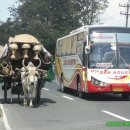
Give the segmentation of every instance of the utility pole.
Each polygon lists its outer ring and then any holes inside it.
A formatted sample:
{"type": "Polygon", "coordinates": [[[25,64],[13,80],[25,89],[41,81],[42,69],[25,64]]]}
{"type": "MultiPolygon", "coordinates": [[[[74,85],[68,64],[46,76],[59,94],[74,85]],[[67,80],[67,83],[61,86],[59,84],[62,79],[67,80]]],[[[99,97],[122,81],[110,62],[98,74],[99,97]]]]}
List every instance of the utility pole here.
{"type": "Polygon", "coordinates": [[[130,0],[127,2],[127,6],[126,4],[123,5],[119,4],[120,7],[122,7],[126,8],[126,12],[122,12],[121,10],[120,14],[122,15],[125,15],[126,17],[126,27],[128,27],[128,18],[130,14],[129,13],[130,4],[130,0]]]}

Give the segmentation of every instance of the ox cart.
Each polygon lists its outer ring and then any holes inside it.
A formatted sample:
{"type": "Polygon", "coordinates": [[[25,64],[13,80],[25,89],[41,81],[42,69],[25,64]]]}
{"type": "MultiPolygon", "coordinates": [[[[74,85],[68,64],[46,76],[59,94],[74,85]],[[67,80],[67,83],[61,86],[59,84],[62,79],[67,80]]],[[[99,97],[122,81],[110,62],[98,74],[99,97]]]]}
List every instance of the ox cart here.
{"type": "Polygon", "coordinates": [[[10,90],[10,100],[12,103],[12,95],[17,94],[19,99],[20,94],[24,96],[24,105],[27,105],[29,96],[30,96],[30,106],[32,106],[32,98],[34,98],[37,103],[40,102],[41,89],[44,87],[45,79],[46,81],[47,72],[51,64],[52,59],[51,55],[37,39],[31,35],[27,34],[20,34],[9,38],[9,42],[4,47],[0,46],[0,72],[1,82],[3,82],[2,90],[4,91],[4,101],[7,102],[8,94],[8,90],[10,90]]]}

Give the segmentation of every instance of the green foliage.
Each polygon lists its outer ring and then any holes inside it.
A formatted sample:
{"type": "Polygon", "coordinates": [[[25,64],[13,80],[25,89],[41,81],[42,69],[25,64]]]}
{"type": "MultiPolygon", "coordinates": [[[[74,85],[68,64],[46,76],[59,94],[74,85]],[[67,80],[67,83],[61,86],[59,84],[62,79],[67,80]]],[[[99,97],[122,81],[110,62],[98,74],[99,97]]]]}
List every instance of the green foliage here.
{"type": "Polygon", "coordinates": [[[46,80],[50,82],[50,81],[54,80],[55,76],[54,72],[53,71],[52,66],[50,66],[48,72],[47,71],[47,76],[46,80]]]}
{"type": "Polygon", "coordinates": [[[56,39],[63,36],[67,34],[74,29],[86,24],[92,24],[95,22],[99,22],[98,15],[106,8],[108,4],[107,0],[18,0],[19,4],[19,5],[16,9],[14,6],[10,8],[10,12],[13,17],[13,20],[9,19],[1,26],[0,27],[0,35],[1,35],[0,39],[2,43],[4,43],[8,42],[8,38],[17,34],[24,33],[28,33],[36,37],[42,43],[43,43],[46,48],[54,55],[56,39]]]}
{"type": "Polygon", "coordinates": [[[75,1],[75,8],[77,8],[78,12],[79,12],[77,16],[78,18],[79,16],[79,21],[84,25],[90,25],[95,23],[99,23],[100,21],[101,20],[97,17],[101,14],[102,14],[105,9],[108,5],[108,1],[106,0],[75,0],[77,1],[73,0],[75,1]]]}

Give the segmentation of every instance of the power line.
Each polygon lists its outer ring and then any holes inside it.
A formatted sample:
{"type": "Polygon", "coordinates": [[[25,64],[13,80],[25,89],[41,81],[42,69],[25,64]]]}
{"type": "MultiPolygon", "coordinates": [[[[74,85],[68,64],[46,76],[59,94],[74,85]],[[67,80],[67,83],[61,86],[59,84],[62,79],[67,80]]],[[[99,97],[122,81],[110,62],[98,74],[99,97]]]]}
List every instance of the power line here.
{"type": "Polygon", "coordinates": [[[121,5],[123,4],[119,4],[120,7],[122,7],[126,8],[126,12],[122,12],[121,10],[120,14],[122,15],[125,15],[126,17],[126,27],[128,27],[128,18],[130,14],[129,13],[130,4],[128,3],[130,3],[130,0],[129,1],[129,2],[126,3],[128,4],[121,5]]]}

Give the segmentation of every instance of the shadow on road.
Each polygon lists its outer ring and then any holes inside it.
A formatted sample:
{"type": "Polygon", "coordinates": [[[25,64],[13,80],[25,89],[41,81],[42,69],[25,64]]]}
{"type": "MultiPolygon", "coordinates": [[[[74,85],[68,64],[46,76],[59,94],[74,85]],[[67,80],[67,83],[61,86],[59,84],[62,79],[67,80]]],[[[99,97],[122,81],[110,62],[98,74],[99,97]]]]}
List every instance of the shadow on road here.
{"type": "Polygon", "coordinates": [[[120,94],[114,94],[106,93],[104,94],[88,94],[87,96],[87,93],[84,97],[84,99],[88,100],[89,101],[129,101],[130,99],[123,99],[120,94]]]}
{"type": "MultiPolygon", "coordinates": [[[[91,101],[130,101],[130,96],[129,99],[123,99],[121,95],[121,94],[106,93],[91,94],[84,93],[83,98],[84,100],[91,101]]],[[[73,96],[77,96],[74,91],[75,90],[67,89],[66,89],[65,93],[73,96]]],[[[58,89],[56,90],[60,92],[60,90],[58,89]]]]}
{"type": "Polygon", "coordinates": [[[48,106],[48,104],[53,104],[57,103],[53,100],[48,98],[41,98],[40,102],[39,103],[35,103],[34,105],[35,109],[37,107],[45,106],[48,106]]]}
{"type": "MultiPolygon", "coordinates": [[[[38,107],[41,106],[39,107],[44,106],[48,106],[48,104],[51,104],[49,103],[53,104],[57,103],[53,100],[48,98],[41,98],[40,102],[38,103],[37,104],[34,100],[34,108],[38,107]]],[[[1,105],[2,104],[18,104],[22,106],[23,106],[23,98],[17,99],[19,98],[13,98],[13,102],[11,103],[9,98],[6,103],[5,102],[3,98],[1,99],[0,100],[1,105]]]]}

